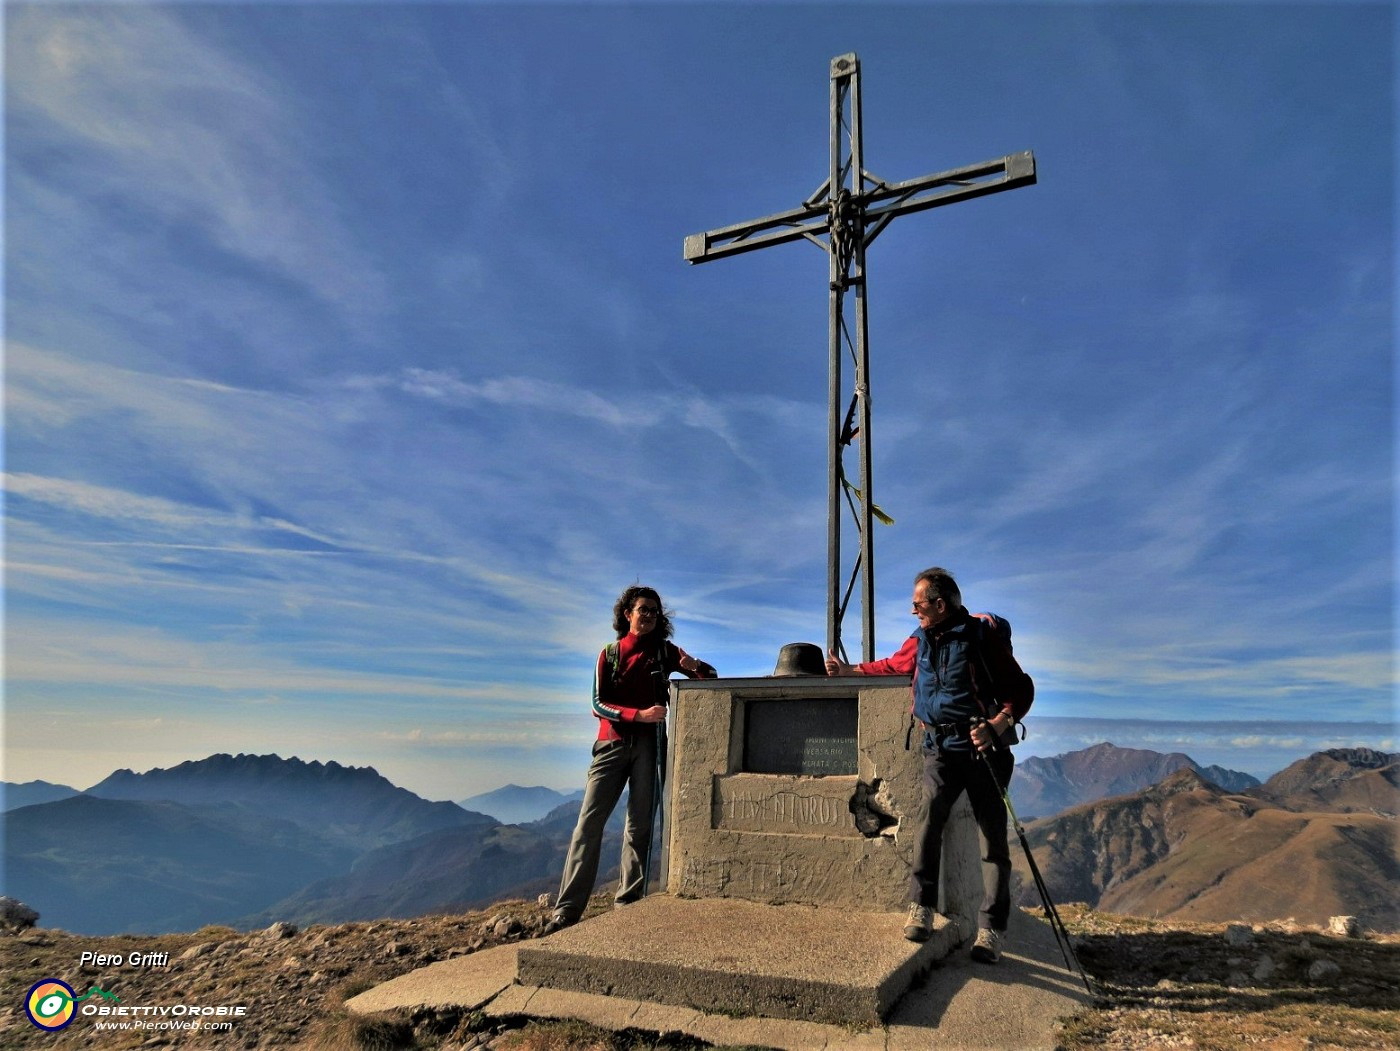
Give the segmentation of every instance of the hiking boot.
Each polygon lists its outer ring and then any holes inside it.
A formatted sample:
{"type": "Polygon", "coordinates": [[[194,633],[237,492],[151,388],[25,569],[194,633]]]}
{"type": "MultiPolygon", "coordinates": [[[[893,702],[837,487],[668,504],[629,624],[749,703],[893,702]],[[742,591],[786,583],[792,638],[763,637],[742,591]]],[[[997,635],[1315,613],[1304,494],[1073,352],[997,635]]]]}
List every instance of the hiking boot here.
{"type": "Polygon", "coordinates": [[[986,928],[981,928],[978,933],[970,954],[973,960],[981,963],[992,964],[999,962],[1001,954],[1002,933],[986,928]]]}
{"type": "Polygon", "coordinates": [[[926,941],[931,934],[935,912],[934,907],[911,903],[909,909],[903,932],[905,938],[912,941],[921,942],[926,941]]]}
{"type": "Polygon", "coordinates": [[[561,914],[556,913],[545,925],[542,931],[542,936],[546,936],[571,926],[578,921],[568,918],[561,914]]]}

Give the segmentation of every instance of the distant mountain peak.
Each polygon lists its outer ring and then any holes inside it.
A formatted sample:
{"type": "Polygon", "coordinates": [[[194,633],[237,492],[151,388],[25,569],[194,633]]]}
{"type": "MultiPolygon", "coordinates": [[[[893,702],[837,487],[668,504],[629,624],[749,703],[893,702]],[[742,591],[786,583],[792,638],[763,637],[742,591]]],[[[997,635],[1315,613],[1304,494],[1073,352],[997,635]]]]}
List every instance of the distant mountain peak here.
{"type": "Polygon", "coordinates": [[[1400,811],[1400,755],[1363,747],[1324,750],[1295,762],[1249,793],[1293,810],[1329,809],[1344,812],[1367,811],[1393,815],[1400,811]]]}
{"type": "Polygon", "coordinates": [[[135,780],[150,784],[174,784],[192,778],[222,777],[253,778],[296,778],[306,781],[338,781],[349,778],[392,784],[374,768],[347,766],[334,761],[304,760],[295,756],[284,758],[276,754],[217,753],[201,759],[186,760],[169,768],[157,767],[139,774],[128,768],[117,770],[92,790],[135,780]]]}
{"type": "Polygon", "coordinates": [[[52,802],[78,795],[78,790],[67,785],[55,784],[42,780],[36,780],[23,783],[0,782],[0,809],[7,811],[18,809],[22,807],[52,802]]]}
{"type": "Polygon", "coordinates": [[[1162,796],[1191,791],[1205,791],[1217,795],[1224,794],[1221,788],[1192,766],[1183,766],[1170,774],[1156,785],[1150,787],[1145,791],[1162,796]]]}
{"type": "Polygon", "coordinates": [[[542,786],[523,786],[509,784],[500,788],[460,800],[458,804],[465,809],[488,814],[507,824],[523,824],[543,819],[559,807],[582,797],[582,790],[564,793],[542,786]]]}
{"type": "Polygon", "coordinates": [[[449,827],[490,823],[488,816],[470,813],[451,802],[431,802],[395,785],[373,768],[268,755],[218,753],[199,760],[188,760],[170,768],[155,768],[141,775],[121,769],[87,791],[100,798],[176,802],[188,805],[241,806],[265,813],[277,813],[315,828],[329,838],[367,848],[449,827]]]}
{"type": "Polygon", "coordinates": [[[1082,749],[1048,758],[1031,757],[1019,762],[1010,786],[1011,797],[1019,813],[1027,817],[1043,817],[1101,799],[1133,793],[1164,780],[1176,771],[1185,768],[1193,769],[1206,780],[1227,791],[1237,792],[1258,786],[1258,780],[1247,774],[1218,767],[1203,768],[1183,752],[1163,753],[1144,749],[1119,747],[1109,742],[1101,742],[1082,749]]]}

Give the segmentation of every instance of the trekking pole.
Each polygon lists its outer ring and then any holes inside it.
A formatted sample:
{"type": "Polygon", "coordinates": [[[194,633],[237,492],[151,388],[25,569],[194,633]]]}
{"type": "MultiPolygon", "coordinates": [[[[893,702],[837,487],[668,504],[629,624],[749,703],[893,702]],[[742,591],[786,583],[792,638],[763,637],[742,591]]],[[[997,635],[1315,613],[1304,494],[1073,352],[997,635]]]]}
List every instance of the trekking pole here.
{"type": "Polygon", "coordinates": [[[1043,904],[1045,918],[1050,920],[1052,931],[1060,948],[1067,969],[1078,973],[1091,997],[1093,992],[1086,974],[1073,948],[1068,930],[1060,917],[1036,862],[1021,823],[1013,807],[1008,791],[996,777],[984,752],[976,748],[978,756],[998,790],[1012,823],[1013,828],[1024,852],[1036,887],[1043,904]]]}
{"type": "MultiPolygon", "coordinates": [[[[652,796],[649,809],[651,830],[644,862],[643,897],[648,893],[651,878],[653,853],[656,848],[656,842],[664,832],[664,819],[662,815],[661,800],[664,788],[666,749],[667,743],[665,717],[654,726],[655,740],[655,767],[653,773],[652,796]]],[[[669,701],[669,683],[665,675],[653,670],[653,685],[655,692],[656,703],[666,704],[662,699],[663,693],[669,701]]]]}
{"type": "Polygon", "coordinates": [[[653,779],[651,815],[653,834],[650,840],[644,866],[643,895],[647,893],[651,878],[653,851],[659,849],[655,846],[664,834],[664,816],[662,804],[662,796],[664,792],[667,739],[664,720],[656,725],[656,768],[653,779]]]}

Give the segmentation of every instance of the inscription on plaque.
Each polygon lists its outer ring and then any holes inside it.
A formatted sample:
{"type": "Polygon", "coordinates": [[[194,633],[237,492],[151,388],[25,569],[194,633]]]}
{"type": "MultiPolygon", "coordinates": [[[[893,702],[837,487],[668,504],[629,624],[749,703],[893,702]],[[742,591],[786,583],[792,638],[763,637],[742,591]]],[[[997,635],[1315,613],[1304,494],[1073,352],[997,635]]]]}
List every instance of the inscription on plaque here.
{"type": "Polygon", "coordinates": [[[715,778],[711,819],[713,828],[776,835],[839,837],[859,837],[864,834],[853,815],[853,800],[861,791],[856,777],[739,773],[715,778]]]}
{"type": "Polygon", "coordinates": [[[746,772],[819,776],[855,775],[858,768],[858,711],[856,698],[832,699],[751,700],[745,703],[743,761],[742,770],[746,772]]]}

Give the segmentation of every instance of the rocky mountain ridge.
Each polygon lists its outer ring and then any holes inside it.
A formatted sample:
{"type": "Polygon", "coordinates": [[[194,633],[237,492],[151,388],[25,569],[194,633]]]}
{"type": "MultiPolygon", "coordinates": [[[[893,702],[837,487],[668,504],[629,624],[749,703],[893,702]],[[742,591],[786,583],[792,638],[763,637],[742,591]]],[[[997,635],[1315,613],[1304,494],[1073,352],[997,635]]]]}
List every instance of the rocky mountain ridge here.
{"type": "MultiPolygon", "coordinates": [[[[212,923],[254,928],[276,921],[347,922],[474,908],[502,898],[554,890],[579,804],[568,802],[537,822],[516,827],[450,803],[432,803],[392,784],[375,770],[268,756],[222,754],[141,775],[121,769],[86,792],[6,813],[7,865],[5,893],[34,905],[45,925],[97,934],[192,930],[212,923]]],[[[615,857],[623,813],[617,810],[603,846],[615,857]]]]}
{"type": "MultiPolygon", "coordinates": [[[[1263,921],[1289,916],[1308,923],[1325,923],[1330,915],[1357,915],[1368,928],[1400,931],[1400,906],[1393,889],[1400,884],[1400,859],[1396,853],[1396,811],[1400,805],[1395,783],[1399,755],[1344,748],[1299,760],[1255,790],[1228,793],[1191,768],[1180,769],[1160,783],[1138,792],[1084,805],[1026,826],[1027,840],[1054,901],[1074,901],[1118,913],[1202,922],[1263,921]]],[[[1020,904],[1033,905],[1039,900],[1023,856],[1013,858],[1023,875],[1020,904]]]]}
{"type": "Polygon", "coordinates": [[[1217,766],[1202,767],[1182,752],[1162,753],[1149,750],[1117,747],[1107,741],[1083,749],[1050,757],[1029,757],[1018,762],[1010,788],[1013,805],[1023,820],[1051,816],[1083,803],[1133,792],[1160,782],[1179,769],[1192,769],[1209,781],[1228,791],[1242,791],[1258,786],[1260,781],[1251,775],[1217,766]]]}
{"type": "Polygon", "coordinates": [[[463,809],[453,802],[430,802],[392,783],[372,768],[267,755],[220,754],[138,774],[128,769],[118,770],[85,792],[98,798],[143,801],[169,801],[189,806],[236,804],[260,813],[272,813],[311,829],[322,837],[361,850],[407,840],[439,829],[491,825],[495,819],[463,809]]]}

